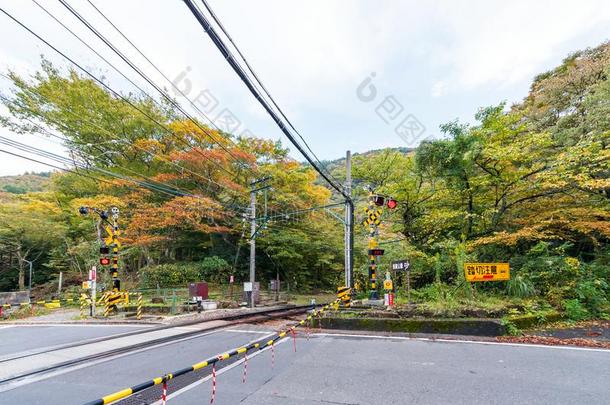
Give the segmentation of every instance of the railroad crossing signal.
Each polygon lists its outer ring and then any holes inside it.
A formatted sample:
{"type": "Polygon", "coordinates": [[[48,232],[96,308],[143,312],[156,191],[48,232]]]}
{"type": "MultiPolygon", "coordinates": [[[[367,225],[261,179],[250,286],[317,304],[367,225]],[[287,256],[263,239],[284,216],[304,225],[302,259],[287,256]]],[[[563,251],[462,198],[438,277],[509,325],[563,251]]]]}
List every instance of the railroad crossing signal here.
{"type": "Polygon", "coordinates": [[[373,195],[372,197],[372,201],[373,201],[375,205],[379,206],[383,206],[385,200],[383,196],[379,195],[373,195]]]}
{"type": "Polygon", "coordinates": [[[105,226],[105,230],[108,236],[104,239],[105,244],[108,246],[116,245],[117,247],[121,247],[121,244],[118,238],[119,235],[120,237],[120,231],[118,228],[114,230],[114,227],[110,225],[105,226]]]}

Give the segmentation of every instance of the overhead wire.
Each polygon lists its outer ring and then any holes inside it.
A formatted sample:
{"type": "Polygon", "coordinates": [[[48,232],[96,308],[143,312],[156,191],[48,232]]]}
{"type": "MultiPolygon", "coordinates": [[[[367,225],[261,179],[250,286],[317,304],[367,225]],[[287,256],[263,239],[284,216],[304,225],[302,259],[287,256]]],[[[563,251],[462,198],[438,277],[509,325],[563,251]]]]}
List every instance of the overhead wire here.
{"type": "Polygon", "coordinates": [[[305,146],[315,159],[333,179],[337,181],[332,175],[325,165],[320,161],[303,137],[284,113],[283,111],[276,102],[262,82],[243,54],[212,9],[206,0],[202,0],[202,2],[214,21],[227,38],[242,60],[254,79],[284,119],[300,138],[305,146]]]}
{"type": "Polygon", "coordinates": [[[210,131],[202,126],[172,98],[127,57],[110,41],[103,35],[84,17],[79,13],[65,0],[58,0],[62,5],[118,56],[141,77],[150,85],[168,102],[177,109],[190,121],[208,136],[228,154],[240,165],[245,168],[253,174],[254,173],[250,165],[240,159],[220,142],[218,141],[210,131]]]}
{"type": "Polygon", "coordinates": [[[236,60],[216,31],[205,16],[191,0],[183,0],[193,15],[232,68],[248,89],[264,108],[271,117],[286,136],[319,174],[337,191],[344,196],[347,202],[351,204],[351,199],[346,193],[342,186],[328,176],[314,161],[309,155],[307,151],[300,145],[286,125],[260,93],[244,71],[240,64],[236,60]]]}
{"type": "MultiPolygon", "coordinates": [[[[95,176],[88,173],[84,173],[81,171],[59,166],[16,153],[4,149],[0,149],[0,152],[20,158],[65,172],[67,172],[99,182],[107,183],[107,184],[115,186],[115,183],[106,179],[95,176]]],[[[205,208],[211,211],[215,211],[226,215],[228,213],[226,211],[210,207],[205,208]]],[[[139,191],[138,189],[125,185],[121,186],[135,192],[139,191]]],[[[231,212],[230,210],[227,211],[231,212]]]]}
{"type": "MultiPolygon", "coordinates": [[[[133,103],[133,102],[115,90],[100,79],[57,48],[51,44],[15,17],[2,8],[0,6],[0,11],[28,32],[71,63],[105,89],[140,113],[149,120],[168,133],[174,135],[178,141],[178,139],[183,140],[180,137],[164,125],[159,122],[133,103]]],[[[217,167],[231,176],[235,176],[234,174],[214,160],[206,156],[195,146],[192,150],[196,151],[207,160],[214,164],[217,167]]]]}
{"type": "MultiPolygon", "coordinates": [[[[53,46],[18,20],[4,10],[0,8],[2,12],[26,30],[62,56],[72,63],[90,77],[109,91],[116,96],[120,98],[125,102],[130,105],[152,121],[163,128],[168,129],[161,124],[141,110],[127,99],[126,99],[84,68],[83,68],[77,63],[55,47],[53,46]]],[[[312,166],[317,169],[317,167],[312,162],[312,166]]],[[[99,56],[99,53],[95,53],[99,56]]]]}
{"type": "MultiPolygon", "coordinates": [[[[156,186],[156,187],[160,187],[170,191],[175,190],[181,192],[185,196],[196,196],[188,190],[183,189],[179,187],[155,180],[152,179],[142,174],[123,166],[113,166],[115,167],[131,173],[142,178],[147,182],[156,186]]],[[[48,134],[48,135],[65,141],[65,139],[61,137],[51,133],[37,124],[33,123],[31,124],[38,127],[41,132],[48,134]]],[[[67,148],[72,152],[76,152],[75,150],[63,145],[63,146],[67,148]]],[[[0,136],[0,140],[3,139],[9,139],[0,136]]],[[[74,160],[70,159],[75,165],[77,164],[74,160]]],[[[85,166],[89,166],[87,162],[84,162],[85,166]]],[[[83,159],[83,157],[79,155],[80,158],[83,159]]],[[[2,98],[0,95],[0,99],[2,98]]]]}
{"type": "MultiPolygon", "coordinates": [[[[201,126],[191,117],[161,89],[138,68],[131,62],[108,40],[99,33],[92,25],[70,6],[67,2],[60,0],[63,5],[105,43],[131,67],[160,93],[166,99],[184,113],[187,118],[212,137],[211,133],[201,126]]],[[[31,0],[41,9],[78,40],[107,64],[155,103],[161,107],[154,97],[153,97],[122,72],[122,71],[104,57],[44,7],[35,0],[31,0]]],[[[148,63],[188,100],[199,112],[215,126],[215,124],[164,74],[160,70],[150,59],[143,54],[135,44],[125,36],[115,24],[107,17],[89,0],[92,7],[144,58],[148,61],[148,63]]],[[[216,143],[232,156],[234,156],[230,151],[223,147],[221,143],[217,141],[216,143]]],[[[229,137],[225,139],[236,147],[229,137]]],[[[220,186],[222,186],[210,179],[208,180],[220,186]]],[[[237,191],[224,187],[236,193],[237,191]]],[[[136,145],[132,144],[136,148],[140,148],[136,145]]],[[[250,173],[255,173],[251,169],[250,173]]]]}
{"type": "MultiPolygon", "coordinates": [[[[206,181],[212,183],[225,190],[240,196],[244,194],[238,191],[221,184],[209,177],[206,177],[187,168],[176,163],[170,159],[139,146],[135,143],[129,143],[121,139],[113,139],[112,140],[120,143],[129,144],[129,146],[141,151],[166,162],[178,168],[182,171],[185,171],[206,181]]],[[[69,109],[64,108],[63,111],[94,127],[114,138],[114,134],[107,129],[89,120],[84,120],[81,116],[77,116],[74,112],[69,109]]],[[[67,128],[63,123],[52,120],[46,117],[43,118],[55,125],[67,128]]],[[[34,115],[41,117],[41,115],[29,108],[22,106],[23,109],[34,115]]],[[[60,137],[60,139],[77,144],[80,144],[86,147],[87,144],[76,142],[72,140],[60,137]]],[[[53,103],[50,99],[40,93],[39,97],[48,102],[49,103],[53,103]]],[[[0,100],[4,100],[6,102],[11,102],[11,100],[5,97],[0,94],[0,100]]],[[[0,72],[0,76],[12,80],[11,78],[0,72]]],[[[33,125],[37,125],[30,120],[26,119],[33,125]]],[[[52,133],[48,135],[58,137],[52,133]]]]}
{"type": "MultiPolygon", "coordinates": [[[[107,21],[109,25],[113,27],[115,31],[133,47],[139,55],[143,57],[155,71],[161,75],[172,87],[177,92],[184,98],[186,99],[193,108],[213,126],[218,130],[220,130],[213,120],[209,118],[207,114],[200,109],[172,80],[168,78],[166,74],[161,71],[155,63],[150,60],[140,49],[140,48],[133,43],[118,27],[118,26],[111,21],[91,0],[86,0],[106,22],[107,21]]],[[[226,141],[230,142],[233,146],[238,147],[229,137],[226,141]]]]}
{"type": "Polygon", "coordinates": [[[183,193],[182,191],[153,182],[134,179],[124,175],[96,167],[89,167],[66,157],[31,146],[2,136],[0,136],[0,143],[13,147],[17,149],[50,159],[62,164],[72,164],[76,167],[83,169],[91,170],[124,180],[132,182],[146,188],[164,193],[173,196],[184,196],[195,197],[195,194],[183,193]]]}

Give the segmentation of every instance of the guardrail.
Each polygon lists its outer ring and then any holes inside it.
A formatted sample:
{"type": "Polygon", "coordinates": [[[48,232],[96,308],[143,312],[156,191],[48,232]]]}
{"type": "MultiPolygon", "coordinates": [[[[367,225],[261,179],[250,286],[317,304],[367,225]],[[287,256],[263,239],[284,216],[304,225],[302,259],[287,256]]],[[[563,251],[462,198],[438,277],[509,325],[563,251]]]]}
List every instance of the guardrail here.
{"type": "Polygon", "coordinates": [[[228,352],[222,353],[203,361],[194,364],[190,366],[164,375],[122,390],[113,393],[92,401],[86,403],[85,405],[106,405],[128,397],[134,394],[157,385],[163,384],[163,397],[165,398],[167,394],[167,382],[178,377],[204,368],[209,366],[213,366],[213,376],[215,376],[215,367],[217,363],[224,361],[240,354],[246,354],[253,350],[262,350],[268,347],[273,346],[275,342],[285,337],[290,333],[294,336],[296,328],[312,321],[314,317],[318,317],[324,312],[332,308],[338,308],[341,299],[337,299],[331,303],[323,306],[320,310],[314,310],[304,319],[284,330],[276,333],[274,337],[263,343],[252,343],[239,347],[228,352]]]}
{"type": "Polygon", "coordinates": [[[48,308],[59,308],[62,303],[69,304],[74,304],[78,302],[78,298],[63,298],[61,299],[43,300],[33,301],[26,303],[12,304],[8,303],[0,305],[4,308],[8,308],[9,309],[15,307],[26,307],[36,305],[43,305],[48,308]]]}

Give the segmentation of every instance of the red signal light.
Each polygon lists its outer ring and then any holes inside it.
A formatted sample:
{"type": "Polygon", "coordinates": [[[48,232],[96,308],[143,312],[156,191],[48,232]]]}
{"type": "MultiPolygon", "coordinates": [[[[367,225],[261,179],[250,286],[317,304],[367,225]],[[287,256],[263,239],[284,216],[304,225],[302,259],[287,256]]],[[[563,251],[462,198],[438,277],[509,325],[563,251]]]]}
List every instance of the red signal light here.
{"type": "Polygon", "coordinates": [[[397,201],[392,198],[389,198],[387,201],[387,205],[388,209],[395,209],[397,207],[398,203],[397,201]]]}
{"type": "Polygon", "coordinates": [[[102,257],[101,259],[100,257],[99,263],[100,261],[100,265],[104,265],[105,266],[110,264],[110,259],[107,257],[102,257]]]}

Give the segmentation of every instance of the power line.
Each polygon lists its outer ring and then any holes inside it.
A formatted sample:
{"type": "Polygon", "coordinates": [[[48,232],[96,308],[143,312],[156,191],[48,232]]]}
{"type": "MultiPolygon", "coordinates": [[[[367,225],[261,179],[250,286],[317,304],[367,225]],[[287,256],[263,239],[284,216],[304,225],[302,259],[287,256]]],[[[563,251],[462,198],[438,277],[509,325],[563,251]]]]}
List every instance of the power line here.
{"type": "MultiPolygon", "coordinates": [[[[116,165],[115,167],[124,170],[142,178],[146,180],[149,184],[153,184],[156,188],[157,187],[163,188],[170,191],[170,192],[176,190],[180,192],[185,196],[194,196],[190,191],[152,179],[146,176],[128,168],[116,165]]],[[[66,140],[59,136],[52,134],[33,122],[33,125],[37,126],[42,132],[59,139],[66,140]]],[[[0,136],[0,142],[6,144],[9,142],[17,142],[0,136]]],[[[76,162],[66,158],[65,159],[71,162],[76,166],[76,162]]],[[[76,152],[72,149],[68,148],[72,152],[76,152]]],[[[60,155],[54,155],[55,156],[60,157],[60,155]]],[[[82,160],[83,157],[79,155],[82,160]]],[[[14,147],[14,145],[9,145],[14,147]]],[[[24,145],[24,144],[18,143],[24,145]]]]}
{"type": "Polygon", "coordinates": [[[77,175],[89,178],[98,181],[104,182],[110,184],[114,184],[106,179],[99,178],[78,172],[78,171],[58,166],[52,164],[28,157],[12,152],[0,148],[0,152],[17,157],[30,161],[43,165],[63,171],[73,173],[77,175]]]}
{"type": "MultiPolygon", "coordinates": [[[[115,31],[133,47],[153,68],[158,73],[183,97],[188,101],[190,105],[204,117],[213,126],[220,131],[220,130],[213,120],[208,117],[206,113],[201,110],[179,87],[175,85],[173,81],[168,78],[141,50],[97,7],[95,5],[91,0],[87,0],[90,5],[97,11],[97,13],[113,27],[115,31]]],[[[226,139],[237,148],[237,145],[229,138],[226,139]]]]}
{"type": "Polygon", "coordinates": [[[337,203],[334,203],[320,206],[316,206],[304,209],[276,214],[269,216],[259,217],[254,220],[261,221],[261,220],[266,221],[271,220],[277,218],[286,218],[292,215],[298,215],[298,214],[311,212],[316,210],[330,208],[344,205],[346,202],[341,202],[337,203]]]}
{"type": "MultiPolygon", "coordinates": [[[[46,151],[0,136],[0,143],[13,147],[20,150],[53,160],[59,163],[66,164],[73,164],[75,167],[86,170],[90,170],[117,178],[118,179],[128,181],[134,183],[143,188],[169,195],[173,197],[179,196],[188,197],[201,198],[201,196],[188,193],[184,193],[176,189],[169,187],[163,183],[151,181],[152,182],[143,181],[131,178],[131,177],[119,174],[96,167],[91,167],[83,166],[65,157],[46,151]]],[[[234,207],[226,207],[227,209],[236,213],[237,214],[241,214],[231,209],[234,207]]],[[[212,210],[219,211],[212,208],[208,208],[212,210]]]]}
{"type": "MultiPolygon", "coordinates": [[[[89,174],[85,174],[80,171],[58,166],[29,157],[9,151],[0,148],[0,152],[30,161],[56,169],[62,171],[72,173],[78,176],[88,178],[92,180],[109,184],[114,186],[115,184],[111,181],[89,174]]],[[[207,210],[219,212],[226,215],[228,212],[210,207],[206,207],[207,210]]],[[[125,185],[121,186],[137,193],[139,190],[132,187],[125,185]]],[[[228,211],[234,213],[239,214],[229,209],[228,211]]]]}
{"type": "Polygon", "coordinates": [[[61,4],[103,42],[138,74],[156,90],[157,90],[166,101],[179,110],[182,114],[215,142],[238,163],[254,174],[250,165],[244,163],[220,142],[213,136],[211,132],[203,127],[192,117],[173,99],[162,89],[117,48],[112,43],[94,27],[81,15],[64,0],[59,0],[61,4]]]}
{"type": "Polygon", "coordinates": [[[96,167],[91,168],[78,163],[68,158],[16,141],[0,136],[0,143],[16,148],[20,150],[38,155],[55,161],[59,163],[68,164],[72,164],[77,168],[92,170],[121,179],[133,182],[141,186],[173,196],[181,196],[196,197],[194,194],[184,193],[182,191],[169,187],[166,185],[152,181],[144,176],[143,177],[150,181],[142,181],[96,167]]]}
{"type": "Polygon", "coordinates": [[[334,180],[336,180],[318,158],[303,137],[287,117],[266,88],[237,45],[227,31],[206,0],[202,0],[203,3],[208,12],[235,49],[249,71],[268,98],[291,128],[292,128],[302,141],[306,147],[316,160],[334,180]]]}
{"type": "Polygon", "coordinates": [[[232,68],[253,95],[265,109],[286,136],[313,167],[334,189],[343,195],[348,203],[352,203],[350,197],[343,189],[340,184],[336,184],[314,161],[297,141],[284,123],[268,103],[262,96],[237,62],[220,37],[214,28],[203,14],[198,9],[192,0],[183,0],[193,15],[232,68]]]}
{"type": "MultiPolygon", "coordinates": [[[[221,188],[234,193],[237,195],[243,195],[243,192],[241,193],[217,182],[209,177],[202,176],[202,175],[182,166],[163,156],[147,150],[134,143],[130,143],[128,145],[152,156],[160,159],[180,169],[181,172],[185,171],[206,181],[215,184],[221,188]]],[[[53,124],[70,130],[65,124],[50,119],[31,109],[24,106],[20,107],[32,114],[37,116],[53,124]]],[[[79,119],[92,126],[93,126],[112,137],[115,135],[105,128],[91,121],[82,119],[82,117],[78,116],[79,119]]],[[[67,142],[86,146],[89,144],[74,141],[69,139],[63,138],[46,131],[47,134],[67,142]]],[[[78,117],[75,113],[69,109],[64,108],[63,110],[74,117],[78,117]]],[[[51,100],[40,93],[39,97],[48,102],[52,104],[52,100],[51,100]]],[[[13,102],[0,94],[0,99],[7,103],[13,102]]],[[[121,139],[111,139],[114,141],[126,144],[129,143],[121,139]]],[[[41,127],[27,118],[23,118],[34,125],[40,128],[41,127]]],[[[0,72],[0,76],[4,77],[12,81],[12,79],[0,72]]],[[[120,169],[122,167],[117,165],[120,169]]]]}
{"type": "MultiPolygon", "coordinates": [[[[83,67],[33,31],[27,26],[2,8],[0,8],[0,11],[16,23],[50,48],[70,62],[80,70],[105,89],[140,113],[156,125],[168,133],[174,135],[178,141],[178,139],[182,140],[180,137],[164,125],[159,122],[137,106],[127,98],[113,89],[96,76],[83,67]]],[[[202,153],[195,147],[193,150],[231,176],[236,176],[214,160],[210,159],[202,153]]]]}

